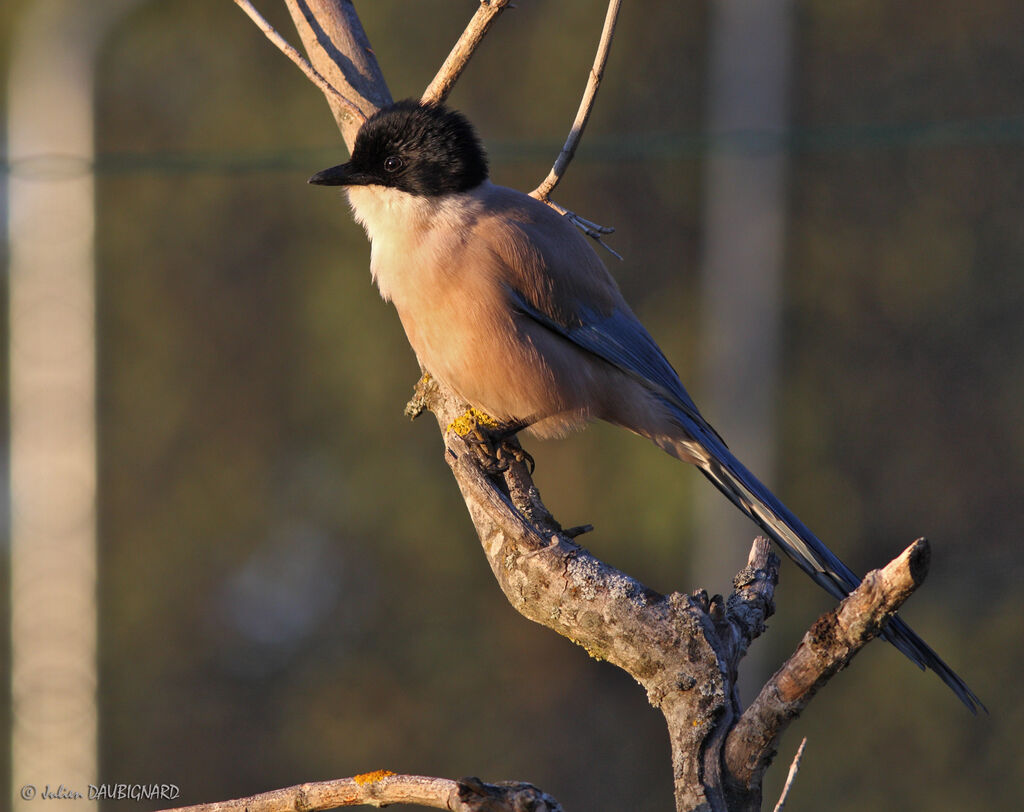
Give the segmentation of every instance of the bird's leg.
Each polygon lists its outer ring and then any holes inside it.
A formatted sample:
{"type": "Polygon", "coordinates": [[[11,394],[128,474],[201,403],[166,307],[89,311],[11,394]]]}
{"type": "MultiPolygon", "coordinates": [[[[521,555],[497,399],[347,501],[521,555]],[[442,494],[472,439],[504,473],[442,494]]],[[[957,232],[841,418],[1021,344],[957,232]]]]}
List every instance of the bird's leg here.
{"type": "Polygon", "coordinates": [[[488,474],[497,474],[506,472],[512,460],[527,464],[531,476],[535,468],[535,462],[531,455],[522,449],[515,437],[516,433],[526,427],[523,423],[503,424],[476,408],[471,408],[455,420],[446,428],[462,437],[477,455],[481,465],[488,474]]]}

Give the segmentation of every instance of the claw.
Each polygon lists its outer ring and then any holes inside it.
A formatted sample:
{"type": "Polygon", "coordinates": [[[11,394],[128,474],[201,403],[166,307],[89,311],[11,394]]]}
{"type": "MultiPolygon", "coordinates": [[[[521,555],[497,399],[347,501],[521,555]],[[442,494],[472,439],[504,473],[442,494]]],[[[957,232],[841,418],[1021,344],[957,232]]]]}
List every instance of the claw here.
{"type": "Polygon", "coordinates": [[[522,463],[526,464],[529,473],[532,477],[536,466],[534,458],[526,451],[516,444],[512,444],[512,438],[506,438],[501,443],[498,448],[499,455],[506,454],[516,461],[522,463]]]}
{"type": "Polygon", "coordinates": [[[523,427],[518,424],[504,425],[480,410],[472,408],[450,423],[447,430],[452,431],[462,437],[473,449],[481,466],[487,474],[494,475],[506,472],[512,461],[526,464],[531,475],[535,469],[535,462],[532,456],[520,447],[515,440],[515,433],[523,427]]]}

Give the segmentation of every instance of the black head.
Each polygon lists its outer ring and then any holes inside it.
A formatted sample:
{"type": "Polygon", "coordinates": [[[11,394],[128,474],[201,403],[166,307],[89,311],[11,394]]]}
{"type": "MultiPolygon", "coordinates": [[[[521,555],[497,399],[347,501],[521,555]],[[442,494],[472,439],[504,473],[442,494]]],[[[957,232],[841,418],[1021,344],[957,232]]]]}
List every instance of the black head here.
{"type": "Polygon", "coordinates": [[[470,190],[488,178],[486,155],[472,126],[462,114],[439,105],[425,104],[408,99],[382,109],[369,119],[358,132],[351,158],[348,162],[322,171],[310,178],[309,183],[323,185],[383,185],[421,196],[436,196],[470,190]]]}

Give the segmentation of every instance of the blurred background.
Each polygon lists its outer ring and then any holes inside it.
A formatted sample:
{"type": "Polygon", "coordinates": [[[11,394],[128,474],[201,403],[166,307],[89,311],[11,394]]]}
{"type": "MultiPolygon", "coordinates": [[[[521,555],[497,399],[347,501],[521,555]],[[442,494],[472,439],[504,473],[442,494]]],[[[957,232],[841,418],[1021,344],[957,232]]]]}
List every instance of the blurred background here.
{"type": "MultiPolygon", "coordinates": [[[[17,249],[16,191],[38,185],[97,204],[78,257],[96,257],[95,286],[50,275],[96,316],[38,327],[40,343],[77,334],[71,369],[90,371],[86,344],[96,343],[95,389],[79,374],[85,406],[30,445],[10,431],[14,449],[82,448],[83,549],[97,560],[70,560],[73,577],[98,579],[95,623],[89,589],[78,595],[83,628],[68,639],[47,632],[48,611],[28,608],[37,645],[97,652],[98,670],[67,684],[45,669],[17,679],[49,696],[57,724],[66,695],[85,686],[84,741],[99,741],[88,783],[176,783],[189,804],[373,770],[534,781],[572,810],[671,809],[670,760],[663,722],[631,678],[514,613],[496,587],[446,465],[435,423],[401,416],[419,370],[396,317],[370,284],[368,243],[338,193],[305,185],[307,176],[347,155],[322,97],[229,0],[95,3],[88,25],[26,24],[34,7],[83,6],[53,0],[6,0],[0,8],[0,113],[5,119],[1,262],[31,280],[30,250],[17,249]],[[80,36],[95,41],[94,156],[17,134],[11,108],[40,71],[15,71],[16,54],[68,55],[80,36]],[[65,441],[48,443],[69,420],[85,420],[65,441]]],[[[592,123],[556,199],[589,219],[615,226],[608,266],[710,420],[820,537],[860,572],[885,563],[920,534],[933,541],[932,574],[902,613],[984,699],[992,714],[973,718],[932,674],[921,674],[889,646],[873,644],[833,681],[785,736],[765,789],[773,803],[802,735],[809,741],[788,809],[951,810],[1016,807],[1024,762],[1020,534],[1024,497],[1024,5],[1013,2],[803,2],[779,5],[782,27],[747,30],[750,52],[780,32],[765,93],[750,93],[751,118],[732,116],[714,95],[730,83],[716,3],[626,4],[592,123]],[[753,276],[715,293],[716,246],[759,239],[762,219],[731,215],[712,180],[753,160],[770,169],[762,214],[770,222],[753,276]],[[754,379],[714,382],[716,345],[747,331],[765,354],[754,379]],[[767,311],[722,325],[721,298],[767,303],[767,311]],[[747,398],[763,423],[742,426],[747,398]]],[[[705,543],[707,506],[721,499],[700,476],[630,434],[599,425],[564,442],[527,442],[546,504],[564,525],[595,524],[583,541],[596,555],[660,590],[726,592],[756,530],[749,525],[705,543]]],[[[574,115],[605,12],[596,0],[524,2],[500,18],[449,101],[472,117],[489,148],[495,181],[528,191],[545,175],[574,115]]],[[[357,6],[395,98],[419,95],[477,5],[473,0],[378,1],[357,6]]],[[[757,688],[830,601],[786,561],[769,632],[757,644],[744,684],[757,688]]],[[[0,735],[0,797],[73,780],[42,767],[12,779],[10,736],[0,735]]],[[[33,424],[13,383],[46,366],[16,342],[3,357],[14,424],[33,424]]],[[[1,604],[0,682],[12,690],[10,651],[35,648],[7,638],[21,592],[1,604]]],[[[260,8],[292,42],[299,43],[282,2],[263,0],[260,8]]],[[[34,240],[63,245],[67,230],[56,212],[34,240]]],[[[0,730],[34,730],[5,702],[0,730]]],[[[64,110],[90,101],[85,82],[67,87],[64,110]]],[[[1,317],[9,327],[22,317],[12,283],[1,317]]],[[[166,804],[120,801],[103,808],[153,809],[166,804]]],[[[39,493],[60,479],[40,468],[39,493]]],[[[3,508],[18,528],[18,496],[3,508]]],[[[41,513],[62,508],[42,496],[41,513]]],[[[59,589],[42,604],[64,605],[59,589]]]]}

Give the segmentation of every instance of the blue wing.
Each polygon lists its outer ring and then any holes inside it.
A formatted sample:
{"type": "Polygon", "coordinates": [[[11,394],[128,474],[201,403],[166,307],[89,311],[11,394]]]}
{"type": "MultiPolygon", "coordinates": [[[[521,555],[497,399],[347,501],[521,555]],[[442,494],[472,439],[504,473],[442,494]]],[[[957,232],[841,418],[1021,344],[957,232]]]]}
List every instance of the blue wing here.
{"type": "Polygon", "coordinates": [[[544,327],[564,337],[574,344],[611,364],[657,393],[670,405],[724,443],[714,430],[703,418],[672,367],[654,340],[632,313],[627,310],[615,309],[608,315],[602,315],[585,307],[578,309],[579,324],[566,326],[530,304],[517,290],[506,288],[517,309],[544,327]]]}

